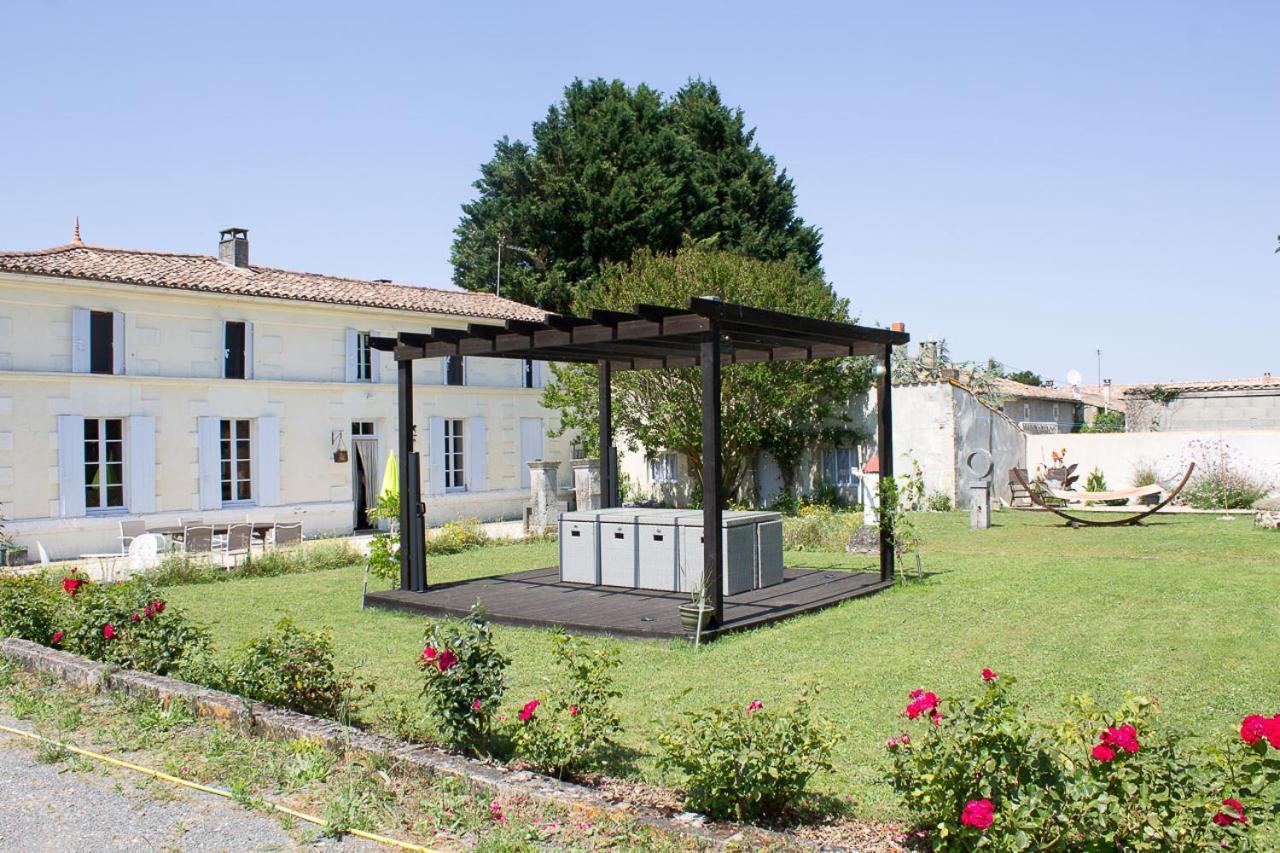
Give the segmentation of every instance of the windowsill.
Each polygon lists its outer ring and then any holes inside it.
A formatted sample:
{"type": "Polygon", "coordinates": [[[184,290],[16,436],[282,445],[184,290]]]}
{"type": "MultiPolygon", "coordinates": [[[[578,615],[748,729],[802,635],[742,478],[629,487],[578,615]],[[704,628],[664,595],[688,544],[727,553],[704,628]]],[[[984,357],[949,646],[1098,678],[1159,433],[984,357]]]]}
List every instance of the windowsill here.
{"type": "Polygon", "coordinates": [[[462,494],[467,493],[468,489],[465,487],[446,487],[445,494],[462,494]]]}
{"type": "Polygon", "coordinates": [[[252,500],[243,500],[241,501],[225,501],[221,502],[221,508],[224,509],[249,508],[256,507],[256,502],[252,500]]]}
{"type": "Polygon", "coordinates": [[[95,508],[88,508],[85,512],[86,516],[98,517],[125,516],[129,514],[127,507],[112,507],[103,509],[95,508]]]}

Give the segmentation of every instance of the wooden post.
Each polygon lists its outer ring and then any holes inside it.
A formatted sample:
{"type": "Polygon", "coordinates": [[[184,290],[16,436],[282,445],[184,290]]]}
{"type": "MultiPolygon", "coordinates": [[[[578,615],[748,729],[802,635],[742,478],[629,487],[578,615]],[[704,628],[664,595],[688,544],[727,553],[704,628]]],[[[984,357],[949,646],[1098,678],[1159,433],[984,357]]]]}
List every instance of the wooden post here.
{"type": "MultiPolygon", "coordinates": [[[[879,468],[880,481],[892,480],[894,476],[894,457],[892,423],[892,384],[891,367],[892,345],[884,345],[883,362],[884,371],[877,384],[877,429],[879,468]]],[[[882,581],[890,581],[894,578],[895,564],[895,548],[892,534],[887,525],[880,524],[880,572],[882,581]]]]}
{"type": "Polygon", "coordinates": [[[617,459],[613,441],[611,393],[611,363],[607,360],[600,360],[598,364],[598,421],[600,452],[601,508],[610,508],[619,506],[617,459]]]}
{"type": "Polygon", "coordinates": [[[399,494],[400,565],[400,589],[407,590],[412,589],[411,576],[412,556],[411,539],[411,523],[412,497],[410,491],[410,456],[413,451],[413,363],[411,359],[397,361],[398,440],[399,494]]]}
{"type": "Polygon", "coordinates": [[[723,594],[723,557],[721,515],[724,501],[722,483],[721,372],[720,334],[718,324],[713,324],[711,329],[704,333],[701,343],[702,461],[703,496],[703,576],[705,593],[713,608],[715,623],[722,626],[724,617],[723,594]]]}

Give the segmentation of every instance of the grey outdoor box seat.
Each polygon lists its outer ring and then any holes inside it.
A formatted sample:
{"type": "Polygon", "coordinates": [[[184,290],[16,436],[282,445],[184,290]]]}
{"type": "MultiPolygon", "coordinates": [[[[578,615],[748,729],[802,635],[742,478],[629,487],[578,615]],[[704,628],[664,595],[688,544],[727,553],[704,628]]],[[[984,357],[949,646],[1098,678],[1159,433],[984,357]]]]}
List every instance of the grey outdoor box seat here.
{"type": "Polygon", "coordinates": [[[643,510],[629,509],[613,509],[599,514],[600,562],[600,581],[601,585],[634,588],[638,586],[637,577],[639,557],[638,542],[638,517],[645,514],[643,510]]]}
{"type": "Polygon", "coordinates": [[[639,588],[672,591],[680,589],[678,576],[679,536],[681,529],[677,522],[683,516],[701,516],[700,511],[661,509],[641,514],[638,518],[638,584],[639,588]]]}
{"type": "Polygon", "coordinates": [[[561,513],[559,524],[560,580],[567,582],[596,585],[600,583],[599,542],[599,532],[598,515],[605,510],[582,510],[561,513]]]}

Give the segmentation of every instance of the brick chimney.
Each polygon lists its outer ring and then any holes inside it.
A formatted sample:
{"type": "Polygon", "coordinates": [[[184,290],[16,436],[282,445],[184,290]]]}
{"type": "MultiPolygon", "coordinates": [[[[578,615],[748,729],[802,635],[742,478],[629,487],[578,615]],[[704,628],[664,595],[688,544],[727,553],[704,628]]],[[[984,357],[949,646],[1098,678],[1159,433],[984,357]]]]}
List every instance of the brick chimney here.
{"type": "Polygon", "coordinates": [[[220,231],[219,252],[219,260],[224,264],[237,267],[249,267],[249,254],[248,231],[243,228],[227,228],[220,231]]]}

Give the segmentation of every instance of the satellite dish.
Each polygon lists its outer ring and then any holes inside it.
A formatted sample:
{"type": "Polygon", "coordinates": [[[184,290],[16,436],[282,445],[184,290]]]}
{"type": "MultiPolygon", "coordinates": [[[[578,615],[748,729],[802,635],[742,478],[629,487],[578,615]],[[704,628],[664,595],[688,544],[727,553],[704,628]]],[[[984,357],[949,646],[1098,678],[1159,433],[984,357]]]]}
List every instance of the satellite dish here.
{"type": "Polygon", "coordinates": [[[1082,380],[1082,375],[1078,370],[1072,369],[1067,373],[1067,380],[1070,385],[1077,386],[1081,384],[1082,380]]]}

